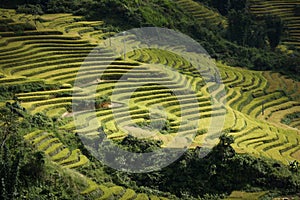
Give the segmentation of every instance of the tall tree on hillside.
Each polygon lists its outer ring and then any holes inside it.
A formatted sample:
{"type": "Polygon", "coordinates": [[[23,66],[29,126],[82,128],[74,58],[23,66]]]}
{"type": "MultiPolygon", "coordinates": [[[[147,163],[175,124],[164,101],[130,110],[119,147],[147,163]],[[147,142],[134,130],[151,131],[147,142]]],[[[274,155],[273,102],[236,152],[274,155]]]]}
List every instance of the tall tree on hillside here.
{"type": "Polygon", "coordinates": [[[227,16],[231,10],[240,11],[244,11],[247,7],[248,1],[246,0],[212,0],[211,2],[212,6],[216,8],[222,15],[227,16]]]}
{"type": "Polygon", "coordinates": [[[300,5],[298,4],[294,6],[294,12],[295,16],[300,16],[300,5]]]}
{"type": "Polygon", "coordinates": [[[245,13],[242,11],[237,11],[233,10],[229,12],[228,17],[228,32],[227,30],[228,38],[232,41],[234,41],[243,46],[246,44],[247,39],[249,35],[249,31],[251,26],[251,18],[249,14],[245,13]]]}
{"type": "Polygon", "coordinates": [[[247,8],[248,4],[248,0],[228,0],[228,4],[229,10],[234,9],[232,10],[241,11],[245,11],[247,8]]]}
{"type": "Polygon", "coordinates": [[[252,24],[250,28],[249,33],[247,40],[247,42],[248,46],[253,47],[260,48],[264,49],[266,46],[267,37],[266,34],[266,26],[264,21],[257,21],[256,23],[252,24]]]}
{"type": "Polygon", "coordinates": [[[18,115],[10,110],[8,107],[4,107],[6,108],[1,108],[0,113],[0,126],[1,124],[0,132],[0,136],[1,148],[5,146],[6,143],[9,138],[10,137],[16,133],[18,126],[18,115]]]}
{"type": "Polygon", "coordinates": [[[0,131],[1,140],[0,153],[0,178],[1,176],[0,185],[0,199],[7,200],[11,200],[15,199],[16,191],[18,182],[19,174],[19,169],[21,156],[19,151],[16,155],[15,152],[11,152],[10,149],[14,149],[18,148],[17,142],[18,140],[17,134],[18,124],[18,115],[10,108],[10,104],[7,104],[7,107],[1,108],[0,113],[0,126],[1,124],[0,131]]]}
{"type": "Polygon", "coordinates": [[[273,50],[277,47],[281,40],[284,27],[284,25],[280,17],[272,15],[269,15],[265,17],[266,29],[267,36],[270,44],[271,49],[273,49],[273,50]]]}
{"type": "Polygon", "coordinates": [[[227,15],[229,10],[229,4],[230,0],[212,0],[212,6],[218,9],[219,12],[223,15],[227,15]]]}

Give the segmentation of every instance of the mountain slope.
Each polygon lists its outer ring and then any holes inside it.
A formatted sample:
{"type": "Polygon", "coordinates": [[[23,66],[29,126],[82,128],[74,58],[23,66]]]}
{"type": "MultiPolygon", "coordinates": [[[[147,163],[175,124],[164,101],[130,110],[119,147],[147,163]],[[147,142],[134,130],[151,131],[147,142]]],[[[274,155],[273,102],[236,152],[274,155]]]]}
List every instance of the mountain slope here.
{"type": "MultiPolygon", "coordinates": [[[[100,48],[96,45],[114,32],[108,32],[103,21],[86,21],[80,17],[69,14],[50,14],[39,16],[39,20],[35,20],[36,16],[20,14],[16,14],[14,10],[1,10],[1,20],[12,30],[15,24],[22,24],[26,29],[16,31],[1,31],[0,69],[1,75],[0,81],[1,89],[6,96],[6,100],[17,98],[30,114],[44,113],[49,117],[63,121],[61,125],[57,127],[59,131],[66,131],[68,135],[78,133],[90,138],[99,135],[100,127],[109,139],[119,140],[125,138],[129,131],[133,133],[141,131],[137,125],[149,124],[149,106],[163,106],[167,113],[168,126],[167,133],[158,131],[152,139],[161,140],[164,146],[173,139],[179,126],[183,126],[181,134],[188,134],[193,131],[197,130],[197,135],[192,144],[190,149],[196,149],[204,143],[212,117],[218,118],[225,114],[225,123],[222,131],[234,137],[235,141],[232,145],[237,152],[250,154],[260,157],[268,157],[287,165],[287,161],[300,160],[298,117],[289,125],[281,123],[289,114],[300,113],[299,90],[299,83],[279,74],[266,71],[253,71],[235,67],[231,67],[219,61],[216,64],[225,86],[221,86],[213,80],[208,81],[204,84],[203,78],[195,73],[193,66],[185,60],[171,53],[171,49],[166,45],[163,50],[148,45],[139,43],[129,36],[125,36],[128,43],[134,46],[143,47],[140,51],[128,52],[125,57],[116,58],[108,48],[100,48]],[[96,109],[96,117],[85,111],[78,113],[77,117],[83,122],[81,127],[76,127],[72,118],[71,106],[74,90],[78,95],[89,97],[82,88],[74,88],[74,82],[80,66],[85,66],[82,78],[87,86],[97,85],[97,98],[110,97],[115,89],[119,99],[130,98],[129,105],[118,104],[118,102],[107,102],[110,106],[96,109]],[[184,111],[187,121],[181,121],[180,107],[176,103],[176,98],[171,94],[169,88],[179,91],[193,88],[195,96],[182,95],[184,111]],[[130,71],[133,76],[126,80],[119,88],[114,89],[118,78],[130,71]],[[167,65],[170,69],[174,69],[181,73],[176,73],[171,70],[156,70],[159,64],[167,65]],[[196,128],[192,126],[192,122],[200,116],[200,121],[196,128]],[[164,87],[150,83],[157,79],[164,87]],[[131,89],[135,89],[134,95],[130,97],[127,92],[131,89]],[[140,89],[137,82],[142,80],[144,84],[140,89]],[[195,98],[199,109],[193,109],[195,105],[195,98]],[[99,80],[98,73],[105,73],[99,80]],[[107,70],[106,64],[113,61],[107,70]],[[212,106],[212,97],[217,104],[212,106]],[[223,90],[227,91],[225,96],[221,95],[223,90]],[[7,23],[7,18],[12,20],[7,23]],[[128,113],[125,106],[129,107],[128,113]]],[[[53,133],[41,130],[37,130],[25,136],[25,140],[41,151],[45,152],[49,159],[63,168],[72,168],[71,172],[81,177],[86,181],[88,188],[81,193],[89,199],[107,199],[111,198],[136,199],[165,199],[159,195],[150,195],[121,186],[114,185],[110,182],[99,184],[90,177],[83,175],[84,167],[93,167],[87,155],[83,155],[81,150],[64,147],[62,141],[53,133]]],[[[204,66],[202,73],[215,73],[214,69],[204,66]]]]}

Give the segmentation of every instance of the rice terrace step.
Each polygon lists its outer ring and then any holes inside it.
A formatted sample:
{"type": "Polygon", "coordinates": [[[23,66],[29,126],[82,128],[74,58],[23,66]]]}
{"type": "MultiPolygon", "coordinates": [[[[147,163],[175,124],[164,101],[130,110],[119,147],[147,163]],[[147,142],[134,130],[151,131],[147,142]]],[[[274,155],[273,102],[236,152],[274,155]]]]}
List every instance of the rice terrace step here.
{"type": "MultiPolygon", "coordinates": [[[[296,170],[288,173],[299,173],[296,163],[300,162],[300,82],[282,73],[272,71],[247,69],[242,67],[232,66],[227,62],[194,52],[190,52],[182,45],[173,46],[165,44],[160,47],[138,41],[134,35],[122,35],[118,44],[112,47],[112,37],[125,27],[113,27],[114,21],[107,18],[92,21],[80,15],[84,8],[75,15],[69,13],[29,14],[20,13],[13,9],[0,8],[0,93],[0,108],[8,108],[18,116],[17,125],[21,119],[35,120],[44,125],[24,124],[19,125],[29,127],[22,136],[22,140],[34,152],[39,152],[44,156],[46,165],[60,172],[55,180],[63,182],[77,180],[80,184],[75,183],[79,199],[94,200],[106,199],[139,200],[194,199],[210,199],[209,194],[196,195],[187,189],[194,183],[186,183],[180,173],[174,174],[173,181],[185,185],[187,193],[172,194],[173,185],[167,181],[163,187],[159,174],[168,177],[178,169],[165,168],[161,172],[150,172],[146,181],[143,175],[133,175],[125,170],[119,172],[104,165],[93,154],[108,140],[126,150],[136,148],[141,144],[146,152],[149,139],[151,146],[150,150],[157,149],[177,149],[167,145],[177,140],[179,135],[190,144],[184,157],[193,161],[198,159],[191,156],[200,149],[209,151],[220,150],[215,144],[222,144],[222,135],[232,139],[232,144],[222,146],[232,150],[227,155],[219,153],[218,162],[239,162],[226,157],[233,152],[242,156],[251,156],[254,175],[261,161],[276,162],[268,173],[278,173],[282,169],[296,170]],[[131,135],[143,139],[129,147],[124,145],[124,141],[132,139],[131,135]],[[214,61],[215,67],[203,65],[200,69],[192,63],[206,63],[214,61]],[[125,41],[128,49],[132,47],[133,51],[118,55],[114,53],[125,49],[125,41]],[[189,53],[188,57],[178,55],[173,52],[189,53]],[[158,186],[148,185],[154,181],[158,181],[158,186]],[[21,30],[15,31],[16,27],[25,27],[21,30]],[[224,121],[220,131],[218,125],[224,121]],[[87,140],[90,146],[84,145],[87,140]]],[[[289,39],[283,41],[276,50],[291,45],[295,45],[295,53],[300,47],[300,17],[295,15],[295,11],[300,5],[299,0],[249,0],[249,12],[258,17],[270,14],[281,17],[286,23],[289,39]]],[[[219,29],[227,29],[231,22],[215,8],[210,7],[209,1],[193,0],[174,0],[169,6],[164,0],[166,9],[172,5],[173,10],[180,10],[201,24],[208,24],[219,29]]],[[[280,182],[273,191],[261,188],[256,191],[238,191],[232,188],[229,193],[216,194],[216,198],[228,199],[257,199],[265,197],[279,188],[280,182]]],[[[139,6],[145,3],[137,0],[117,11],[122,14],[137,6],[131,13],[142,12],[140,20],[147,17],[146,10],[139,6]]],[[[210,181],[215,182],[223,169],[211,164],[208,176],[208,181],[199,186],[199,192],[210,181]]],[[[172,167],[179,163],[183,171],[190,166],[186,160],[179,158],[172,167]]],[[[300,180],[291,180],[283,184],[292,184],[300,180]]],[[[116,162],[126,158],[109,158],[116,162]]],[[[112,7],[119,5],[115,1],[111,1],[112,7]]],[[[47,192],[48,188],[42,188],[40,193],[47,192]]],[[[90,6],[102,6],[99,2],[90,6]]],[[[51,178],[48,184],[55,184],[51,178]]],[[[0,121],[1,126],[8,125],[0,121]]],[[[199,169],[205,166],[199,164],[199,169]]],[[[66,2],[65,9],[69,9],[66,2]]],[[[240,165],[247,165],[246,161],[240,165]]],[[[3,178],[3,185],[7,184],[3,178]]]]}

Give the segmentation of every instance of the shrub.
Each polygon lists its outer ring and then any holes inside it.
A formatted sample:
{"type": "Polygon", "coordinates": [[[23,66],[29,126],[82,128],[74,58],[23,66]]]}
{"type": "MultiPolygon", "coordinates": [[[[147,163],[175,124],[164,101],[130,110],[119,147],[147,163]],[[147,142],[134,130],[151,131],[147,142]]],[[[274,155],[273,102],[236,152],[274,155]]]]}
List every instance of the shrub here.
{"type": "Polygon", "coordinates": [[[46,84],[42,81],[24,81],[23,83],[9,84],[4,84],[0,85],[0,92],[2,97],[7,98],[13,98],[15,94],[19,93],[28,92],[44,91],[48,90],[59,89],[59,85],[57,84],[46,84]]]}
{"type": "Polygon", "coordinates": [[[294,6],[294,13],[296,16],[300,16],[300,5],[298,4],[294,6]]]}
{"type": "Polygon", "coordinates": [[[5,108],[1,108],[0,121],[1,126],[0,129],[1,140],[0,155],[0,175],[1,179],[0,190],[0,198],[4,200],[12,200],[17,199],[21,192],[20,188],[24,187],[24,185],[32,184],[37,181],[41,177],[44,172],[44,155],[40,152],[35,152],[30,148],[27,145],[23,139],[21,132],[20,124],[21,124],[28,119],[21,117],[15,113],[14,107],[16,109],[19,107],[15,104],[7,103],[5,108]]]}
{"type": "Polygon", "coordinates": [[[47,127],[51,127],[52,125],[52,120],[45,115],[41,113],[38,113],[32,116],[30,122],[31,120],[32,125],[36,127],[46,128],[47,127]]]}
{"type": "MultiPolygon", "coordinates": [[[[263,158],[258,158],[243,154],[241,155],[234,152],[231,146],[233,138],[227,135],[220,136],[220,142],[216,147],[209,151],[208,155],[204,158],[199,158],[200,150],[207,151],[199,147],[194,150],[190,150],[169,166],[158,171],[145,174],[134,174],[119,172],[108,170],[109,173],[113,173],[114,180],[124,183],[124,179],[131,187],[135,185],[153,188],[158,187],[160,190],[174,194],[183,199],[187,197],[191,199],[196,197],[205,199],[209,196],[216,196],[224,194],[229,194],[234,190],[239,190],[257,188],[261,188],[264,190],[275,190],[279,192],[295,194],[300,189],[299,180],[300,173],[296,172],[290,172],[289,167],[274,161],[263,158]]],[[[122,144],[136,149],[137,145],[141,145],[141,143],[135,141],[128,137],[122,144]]]]}
{"type": "Polygon", "coordinates": [[[40,15],[44,14],[44,13],[40,5],[38,4],[34,5],[30,4],[25,4],[23,5],[19,5],[17,9],[17,13],[22,13],[36,15],[40,15]]]}

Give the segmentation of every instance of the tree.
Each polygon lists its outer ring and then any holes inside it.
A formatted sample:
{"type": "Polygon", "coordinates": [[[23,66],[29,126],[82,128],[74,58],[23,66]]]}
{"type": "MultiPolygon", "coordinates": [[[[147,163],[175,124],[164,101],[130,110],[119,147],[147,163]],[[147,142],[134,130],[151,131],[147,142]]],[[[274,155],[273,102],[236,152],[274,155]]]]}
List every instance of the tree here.
{"type": "Polygon", "coordinates": [[[250,27],[248,36],[247,41],[247,45],[251,47],[254,47],[263,49],[265,48],[267,44],[266,43],[267,36],[266,35],[266,27],[265,22],[261,20],[257,20],[254,24],[253,22],[250,27]]]}
{"type": "Polygon", "coordinates": [[[1,126],[0,131],[1,140],[0,155],[0,175],[1,179],[0,186],[0,199],[7,200],[11,200],[15,199],[19,175],[19,168],[20,164],[21,156],[20,152],[11,152],[11,149],[18,149],[18,140],[20,139],[17,134],[18,130],[19,122],[19,116],[15,113],[11,104],[7,102],[6,107],[0,109],[0,122],[1,126]]]}
{"type": "Polygon", "coordinates": [[[224,134],[220,136],[220,143],[218,143],[222,146],[227,147],[234,143],[234,140],[233,136],[226,134],[224,134]]]}
{"type": "Polygon", "coordinates": [[[43,14],[44,13],[41,6],[38,4],[34,5],[30,4],[26,4],[18,6],[17,11],[17,12],[22,13],[31,14],[35,16],[35,18],[36,20],[36,16],[39,15],[43,14]]]}
{"type": "Polygon", "coordinates": [[[95,101],[95,105],[96,109],[102,108],[106,105],[104,104],[110,104],[111,102],[111,101],[108,95],[104,95],[104,96],[97,97],[95,101]]]}
{"type": "Polygon", "coordinates": [[[241,11],[245,12],[247,8],[248,4],[248,0],[229,0],[228,4],[229,4],[228,6],[230,10],[232,9],[237,11],[241,11]]]}
{"type": "Polygon", "coordinates": [[[278,45],[280,43],[283,31],[284,25],[280,17],[272,15],[269,15],[265,17],[266,29],[267,37],[268,37],[271,49],[274,50],[278,45]]]}
{"type": "Polygon", "coordinates": [[[218,11],[223,15],[227,15],[229,11],[229,0],[212,0],[212,6],[216,8],[217,8],[218,11]]]}
{"type": "Polygon", "coordinates": [[[299,162],[296,160],[295,160],[291,162],[290,161],[289,166],[291,171],[293,172],[297,172],[299,168],[299,162]]]}
{"type": "Polygon", "coordinates": [[[26,112],[22,106],[17,102],[11,103],[7,102],[5,107],[0,108],[0,137],[1,141],[0,152],[0,199],[7,200],[12,200],[17,199],[19,195],[20,183],[31,183],[33,180],[40,179],[44,171],[44,154],[40,152],[33,152],[32,149],[27,146],[20,131],[22,127],[21,124],[26,122],[32,124],[32,118],[27,116],[26,112]],[[22,180],[19,178],[22,177],[22,180]]]}
{"type": "Polygon", "coordinates": [[[14,153],[11,153],[6,145],[5,146],[1,147],[0,170],[1,180],[0,187],[0,199],[7,200],[12,200],[16,199],[17,194],[17,190],[19,175],[19,171],[21,158],[21,154],[17,153],[16,155],[11,155],[14,153]]]}
{"type": "Polygon", "coordinates": [[[1,143],[1,148],[4,147],[6,142],[11,136],[16,134],[19,125],[18,120],[18,115],[9,108],[11,105],[9,102],[6,107],[0,109],[0,121],[1,127],[0,131],[1,143]]]}
{"type": "Polygon", "coordinates": [[[294,6],[294,12],[295,16],[300,16],[300,5],[298,4],[294,6]]]}
{"type": "Polygon", "coordinates": [[[222,15],[227,16],[232,10],[245,12],[245,10],[247,7],[248,0],[212,0],[212,6],[216,8],[222,15]]]}
{"type": "Polygon", "coordinates": [[[235,155],[235,151],[232,147],[232,146],[230,145],[234,143],[234,139],[233,136],[226,134],[224,134],[219,137],[220,140],[217,146],[215,148],[214,146],[213,152],[216,156],[216,158],[223,161],[227,161],[228,159],[233,157],[235,155]]]}
{"type": "Polygon", "coordinates": [[[246,13],[245,13],[242,11],[237,11],[233,10],[229,12],[228,17],[228,28],[227,32],[228,38],[232,41],[238,42],[237,43],[237,44],[245,46],[247,41],[248,36],[249,38],[249,33],[251,25],[251,18],[250,14],[246,13]]]}

